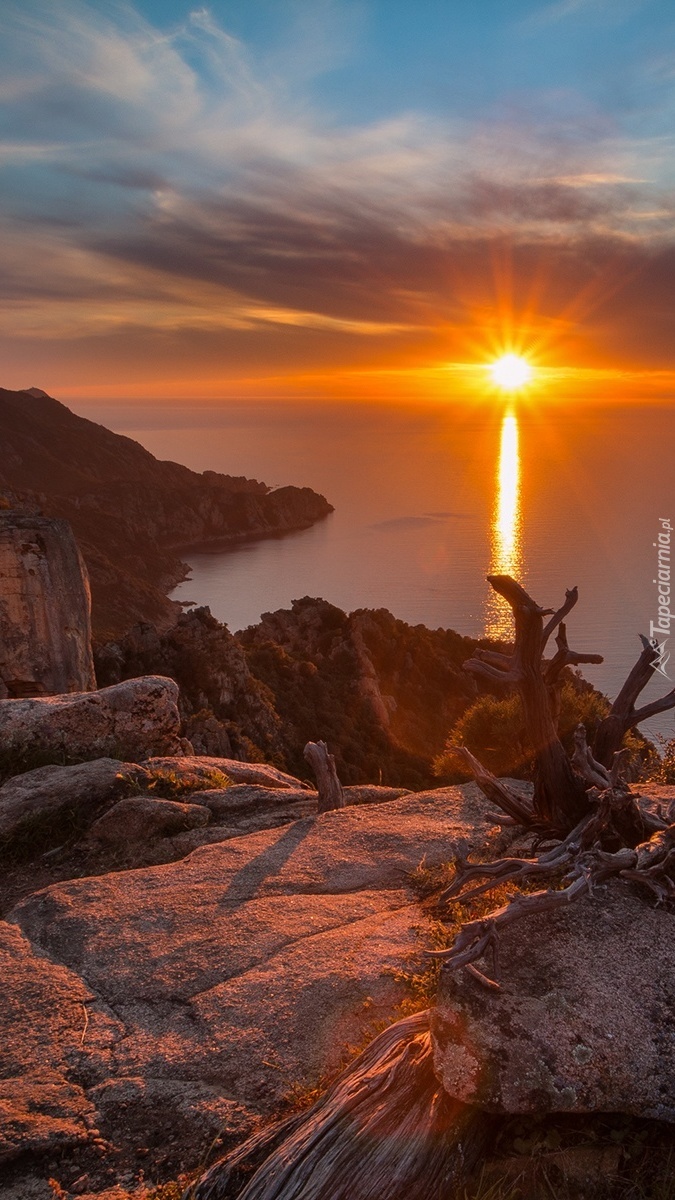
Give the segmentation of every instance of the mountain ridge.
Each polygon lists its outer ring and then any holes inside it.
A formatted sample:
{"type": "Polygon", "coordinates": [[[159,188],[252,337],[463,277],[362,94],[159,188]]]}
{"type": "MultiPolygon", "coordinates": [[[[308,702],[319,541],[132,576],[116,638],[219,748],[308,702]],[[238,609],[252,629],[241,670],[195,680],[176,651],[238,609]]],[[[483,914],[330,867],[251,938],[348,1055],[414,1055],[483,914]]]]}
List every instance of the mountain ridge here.
{"type": "Polygon", "coordinates": [[[4,450],[0,466],[0,501],[2,507],[66,518],[71,523],[89,571],[93,600],[92,621],[97,640],[119,635],[141,619],[165,626],[175,620],[180,607],[166,598],[167,591],[186,576],[188,568],[177,552],[188,547],[280,535],[308,527],[334,510],[327,500],[309,488],[285,487],[272,490],[261,481],[207,471],[199,474],[180,464],[157,459],[140,444],[76,414],[37,387],[24,391],[0,390],[0,439],[4,450]]]}

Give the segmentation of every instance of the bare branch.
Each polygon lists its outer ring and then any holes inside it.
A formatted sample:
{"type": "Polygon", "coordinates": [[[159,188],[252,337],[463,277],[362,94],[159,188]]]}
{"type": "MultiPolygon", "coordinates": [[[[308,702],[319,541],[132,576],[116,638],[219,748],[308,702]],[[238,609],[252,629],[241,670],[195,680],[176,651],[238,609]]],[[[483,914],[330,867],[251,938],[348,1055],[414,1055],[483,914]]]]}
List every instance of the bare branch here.
{"type": "Polygon", "coordinates": [[[563,891],[550,890],[517,896],[505,906],[485,917],[469,923],[462,928],[451,948],[441,951],[425,951],[427,956],[440,960],[445,968],[454,970],[480,958],[493,940],[502,929],[525,917],[537,914],[566,905],[589,891],[589,882],[585,874],[579,874],[563,891]]]}
{"type": "Polygon", "coordinates": [[[571,760],[578,773],[589,783],[602,789],[609,787],[611,782],[610,775],[606,768],[593,757],[591,750],[587,743],[585,725],[578,724],[574,734],[575,749],[571,760]]]}
{"type": "Polygon", "coordinates": [[[658,661],[658,651],[644,636],[640,635],[643,646],[643,650],[612,705],[611,714],[627,716],[633,711],[635,702],[637,698],[651,678],[658,661]]]}
{"type": "Polygon", "coordinates": [[[675,707],[675,689],[662,698],[636,710],[635,702],[651,678],[659,661],[659,651],[644,635],[640,635],[643,649],[614,702],[609,713],[598,726],[594,742],[595,756],[607,766],[611,763],[614,752],[620,748],[625,734],[630,729],[652,716],[675,707]]]}
{"type": "Polygon", "coordinates": [[[588,814],[563,841],[535,859],[508,858],[489,863],[468,863],[458,859],[456,864],[457,872],[452,884],[439,895],[437,903],[441,905],[459,897],[459,903],[465,903],[476,896],[508,882],[523,882],[539,875],[550,874],[570,864],[582,846],[585,832],[592,820],[592,814],[588,814]],[[486,879],[485,883],[467,892],[462,889],[474,879],[486,879]]]}
{"type": "Polygon", "coordinates": [[[551,685],[557,678],[564,667],[570,665],[578,665],[586,663],[593,663],[598,664],[604,661],[603,655],[595,654],[582,654],[569,649],[565,625],[562,621],[556,638],[557,652],[546,668],[545,677],[547,684],[551,685]]]}
{"type": "Polygon", "coordinates": [[[551,614],[553,610],[541,608],[529,595],[510,575],[488,575],[487,579],[495,591],[503,597],[512,608],[521,608],[526,609],[540,616],[551,614]]]}
{"type": "Polygon", "coordinates": [[[613,758],[610,773],[610,782],[612,788],[616,788],[619,784],[622,771],[627,758],[631,755],[628,748],[623,749],[615,752],[613,758]]]}
{"type": "Polygon", "coordinates": [[[653,716],[665,711],[667,711],[675,707],[675,687],[671,692],[633,712],[631,716],[628,728],[632,728],[653,716]]]}
{"type": "Polygon", "coordinates": [[[508,670],[504,670],[472,657],[463,663],[463,670],[493,681],[497,681],[501,683],[518,683],[521,674],[514,668],[508,670]]]}
{"type": "Polygon", "coordinates": [[[565,597],[565,601],[559,610],[557,610],[543,629],[543,646],[544,648],[552,633],[561,623],[576,604],[578,600],[578,587],[576,585],[571,589],[566,590],[565,597]]]}
{"type": "Polygon", "coordinates": [[[449,747],[448,752],[458,758],[466,767],[485,796],[519,824],[529,826],[533,824],[535,820],[533,811],[523,796],[492,775],[471,753],[467,747],[449,747]]]}
{"type": "Polygon", "coordinates": [[[472,963],[468,963],[465,969],[487,990],[500,992],[501,988],[500,984],[489,978],[472,963]]]}

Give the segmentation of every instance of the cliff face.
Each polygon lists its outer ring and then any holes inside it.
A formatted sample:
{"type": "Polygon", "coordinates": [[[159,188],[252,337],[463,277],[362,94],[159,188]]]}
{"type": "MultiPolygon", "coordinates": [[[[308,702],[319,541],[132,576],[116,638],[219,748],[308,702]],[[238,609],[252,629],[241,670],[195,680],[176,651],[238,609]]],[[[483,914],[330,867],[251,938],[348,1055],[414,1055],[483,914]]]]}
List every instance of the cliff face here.
{"type": "Polygon", "coordinates": [[[307,488],[286,487],[272,491],[262,482],[207,471],[200,475],[179,464],[160,461],[138,444],[70,412],[64,405],[32,388],[30,392],[0,391],[0,443],[4,449],[0,466],[0,492],[8,505],[70,520],[91,576],[94,633],[98,639],[119,635],[140,619],[166,625],[176,618],[176,607],[167,600],[165,592],[183,576],[185,567],[176,552],[179,548],[279,534],[307,527],[333,510],[325,498],[307,488]]]}
{"type": "Polygon", "coordinates": [[[71,529],[66,521],[33,516],[0,516],[0,698],[14,698],[86,691],[96,687],[91,647],[90,596],[86,570],[71,529]]]}

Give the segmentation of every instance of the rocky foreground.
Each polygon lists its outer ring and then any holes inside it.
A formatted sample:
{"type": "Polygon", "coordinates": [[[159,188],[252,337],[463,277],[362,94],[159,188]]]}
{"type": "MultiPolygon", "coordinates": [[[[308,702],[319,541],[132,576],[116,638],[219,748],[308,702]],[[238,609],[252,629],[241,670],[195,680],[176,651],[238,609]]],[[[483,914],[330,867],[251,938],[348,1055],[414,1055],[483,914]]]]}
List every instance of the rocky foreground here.
{"type": "MultiPolygon", "coordinates": [[[[48,797],[70,797],[85,816],[69,843],[23,856],[5,842],[5,905],[0,928],[1,1015],[0,1022],[0,1196],[5,1200],[54,1200],[54,1180],[66,1195],[112,1200],[150,1195],[151,1181],[194,1175],[313,1089],[402,1011],[423,1006],[424,952],[439,934],[420,898],[420,884],[457,854],[484,850],[489,839],[505,837],[486,821],[486,801],[473,784],[399,796],[378,787],[345,789],[349,808],[316,815],[317,794],[301,782],[263,764],[173,756],[133,764],[103,759],[77,765],[44,767],[8,780],[0,791],[0,817],[17,816],[17,796],[35,813],[48,797]],[[171,800],[156,793],[161,782],[181,798],[171,800]]],[[[489,1114],[633,1114],[675,1124],[675,1046],[670,1018],[674,969],[670,914],[646,908],[643,899],[616,885],[600,897],[513,930],[501,945],[500,995],[489,995],[475,980],[463,975],[444,984],[431,1020],[437,1087],[456,1105],[482,1108],[489,1114]]],[[[605,1150],[582,1162],[586,1184],[608,1165],[605,1150]]],[[[669,801],[672,788],[646,788],[646,804],[669,801]]]]}
{"type": "MultiPolygon", "coordinates": [[[[408,879],[423,858],[428,866],[444,862],[460,840],[476,847],[486,839],[482,806],[474,787],[443,789],[316,816],[316,793],[258,764],[217,764],[260,782],[201,790],[193,767],[213,772],[215,762],[180,759],[150,760],[134,769],[149,781],[161,773],[193,782],[181,803],[146,796],[150,803],[136,827],[143,852],[169,853],[179,861],[60,882],[28,895],[6,913],[0,927],[3,986],[1,1196],[50,1198],[49,1177],[77,1195],[105,1195],[114,1184],[133,1191],[140,1177],[160,1178],[195,1169],[215,1138],[225,1150],[339,1065],[350,1045],[362,1043],[381,1021],[390,1021],[408,992],[399,974],[418,970],[430,928],[408,879]],[[252,824],[267,819],[259,793],[278,796],[276,826],[242,835],[236,827],[236,809],[252,824]],[[288,802],[303,805],[310,814],[289,822],[288,802]],[[165,805],[164,822],[152,823],[152,804],[165,805]],[[195,809],[204,816],[197,824],[190,820],[195,809]]],[[[143,808],[138,794],[125,814],[111,791],[79,847],[82,855],[110,847],[117,809],[117,850],[133,841],[133,812],[143,808]]],[[[95,777],[129,775],[134,765],[97,763],[42,769],[9,782],[0,792],[0,812],[18,790],[28,791],[88,770],[93,794],[95,777]]],[[[66,849],[61,869],[73,869],[66,849]]],[[[58,853],[49,869],[59,872],[58,853]]]]}

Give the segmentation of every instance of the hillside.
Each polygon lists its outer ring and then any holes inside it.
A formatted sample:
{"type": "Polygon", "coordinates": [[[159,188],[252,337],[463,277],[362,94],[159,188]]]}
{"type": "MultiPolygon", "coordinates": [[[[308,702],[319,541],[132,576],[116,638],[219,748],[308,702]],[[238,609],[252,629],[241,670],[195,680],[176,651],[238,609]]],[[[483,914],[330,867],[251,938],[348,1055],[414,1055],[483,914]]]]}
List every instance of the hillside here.
{"type": "Polygon", "coordinates": [[[327,500],[308,488],[286,487],[271,491],[263,482],[206,471],[200,475],[177,463],[161,461],[135,442],[79,416],[37,388],[17,392],[0,389],[0,439],[3,451],[0,467],[0,490],[6,507],[43,511],[46,515],[64,517],[71,522],[89,570],[92,589],[94,633],[98,640],[120,635],[138,619],[165,625],[175,620],[177,609],[165,595],[186,573],[178,551],[190,546],[277,535],[309,526],[333,510],[327,500]]]}
{"type": "Polygon", "coordinates": [[[95,661],[99,687],[154,672],[172,677],[179,683],[184,732],[199,754],[265,759],[306,778],[310,773],[301,753],[307,741],[325,737],[335,755],[341,780],[346,784],[377,782],[415,788],[429,786],[434,780],[430,760],[442,750],[449,730],[476,697],[476,686],[460,666],[477,644],[449,630],[433,630],[400,622],[385,610],[361,610],[349,615],[323,600],[304,597],[287,610],[264,614],[261,622],[234,636],[203,607],[184,613],[174,627],[162,633],[147,624],[135,627],[126,637],[99,648],[95,661]]]}

